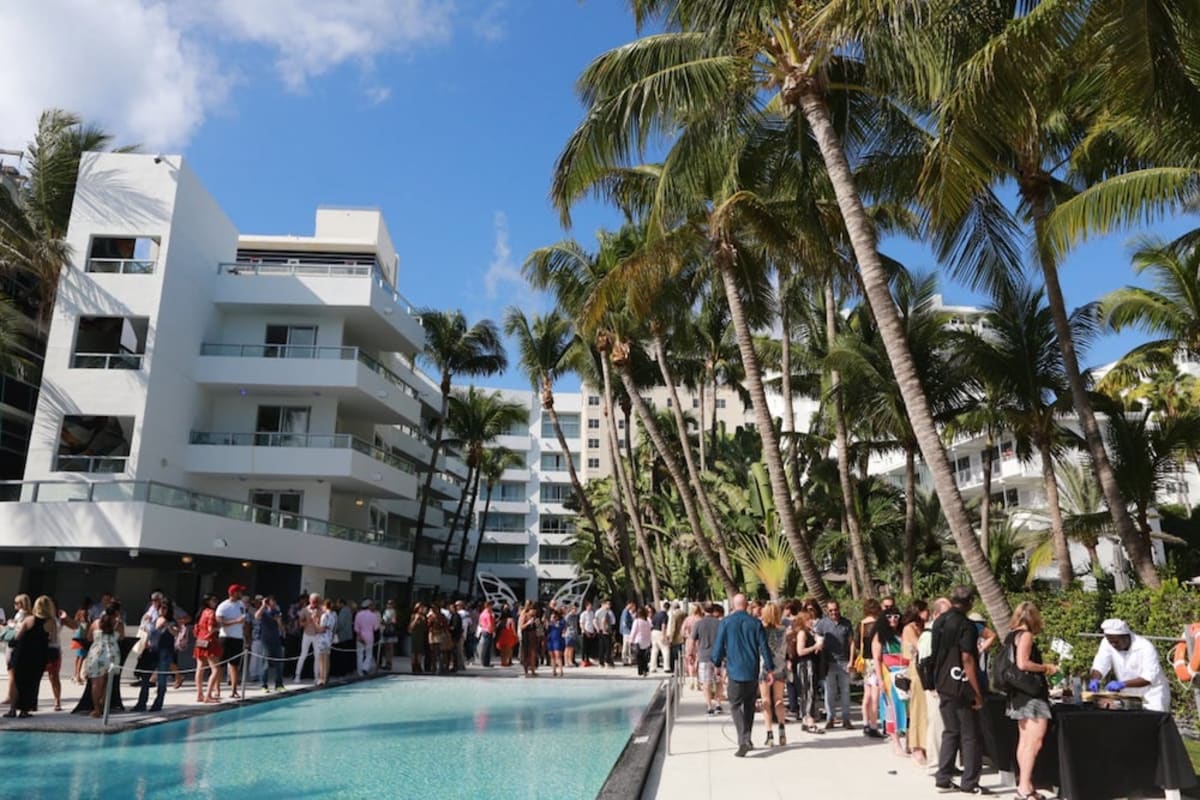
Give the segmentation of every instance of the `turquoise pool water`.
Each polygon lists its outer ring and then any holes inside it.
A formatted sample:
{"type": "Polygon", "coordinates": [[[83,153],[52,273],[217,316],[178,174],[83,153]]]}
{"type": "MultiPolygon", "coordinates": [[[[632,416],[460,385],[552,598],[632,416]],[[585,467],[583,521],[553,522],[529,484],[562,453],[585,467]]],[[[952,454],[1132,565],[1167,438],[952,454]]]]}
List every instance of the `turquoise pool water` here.
{"type": "Polygon", "coordinates": [[[0,732],[0,796],[36,800],[113,800],[119,798],[245,798],[249,800],[299,800],[303,798],[475,798],[545,798],[552,800],[595,797],[655,689],[648,683],[620,680],[397,678],[372,681],[109,736],[0,732]]]}

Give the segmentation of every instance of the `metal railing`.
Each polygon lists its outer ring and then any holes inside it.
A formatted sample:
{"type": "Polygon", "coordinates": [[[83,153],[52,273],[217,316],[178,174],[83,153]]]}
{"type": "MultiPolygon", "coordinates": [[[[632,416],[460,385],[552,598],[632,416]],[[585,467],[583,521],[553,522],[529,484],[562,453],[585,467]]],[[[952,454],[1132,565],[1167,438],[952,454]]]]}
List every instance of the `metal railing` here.
{"type": "Polygon", "coordinates": [[[89,258],[86,263],[85,271],[91,273],[122,274],[153,274],[155,270],[156,260],[150,259],[93,258],[89,258]]]}
{"type": "Polygon", "coordinates": [[[356,347],[344,346],[286,345],[274,344],[231,344],[203,343],[201,347],[201,356],[264,358],[332,360],[356,360],[397,387],[405,394],[412,398],[417,399],[419,395],[417,389],[376,359],[356,347]]]}
{"type": "Polygon", "coordinates": [[[0,481],[0,502],[139,502],[298,532],[406,551],[412,551],[413,537],[409,532],[394,535],[337,524],[329,521],[202,493],[153,481],[111,481],[101,482],[55,481],[0,481]]]}
{"type": "Polygon", "coordinates": [[[682,658],[677,658],[674,671],[666,680],[666,688],[667,694],[665,707],[666,715],[665,729],[666,749],[666,754],[671,756],[671,741],[674,724],[678,717],[678,707],[684,684],[683,679],[682,658]]]}
{"type": "Polygon", "coordinates": [[[407,473],[415,474],[415,467],[410,463],[380,448],[349,434],[323,434],[276,432],[256,432],[248,433],[191,431],[189,443],[195,445],[229,446],[318,448],[337,449],[351,449],[407,473]]]}
{"type": "Polygon", "coordinates": [[[137,370],[141,369],[144,355],[136,353],[75,353],[72,358],[71,367],[83,369],[106,369],[137,370]]]}
{"type": "Polygon", "coordinates": [[[415,314],[418,308],[394,288],[377,264],[311,263],[274,263],[238,261],[218,264],[218,273],[242,276],[291,276],[314,277],[369,277],[374,280],[377,286],[391,297],[392,301],[408,313],[415,314]]]}
{"type": "Polygon", "coordinates": [[[56,455],[53,471],[66,472],[95,473],[113,474],[124,472],[128,461],[128,456],[56,455]]]}

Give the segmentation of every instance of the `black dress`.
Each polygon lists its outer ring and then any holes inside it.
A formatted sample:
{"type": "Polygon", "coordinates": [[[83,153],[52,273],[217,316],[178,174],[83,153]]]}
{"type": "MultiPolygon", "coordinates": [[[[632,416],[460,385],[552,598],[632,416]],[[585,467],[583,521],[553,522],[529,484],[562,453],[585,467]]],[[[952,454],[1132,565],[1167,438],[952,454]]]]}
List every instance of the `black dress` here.
{"type": "Polygon", "coordinates": [[[42,676],[46,669],[49,646],[49,638],[44,619],[34,618],[32,627],[24,631],[16,641],[13,659],[13,673],[15,702],[13,708],[17,711],[36,711],[38,703],[38,694],[42,676]]]}

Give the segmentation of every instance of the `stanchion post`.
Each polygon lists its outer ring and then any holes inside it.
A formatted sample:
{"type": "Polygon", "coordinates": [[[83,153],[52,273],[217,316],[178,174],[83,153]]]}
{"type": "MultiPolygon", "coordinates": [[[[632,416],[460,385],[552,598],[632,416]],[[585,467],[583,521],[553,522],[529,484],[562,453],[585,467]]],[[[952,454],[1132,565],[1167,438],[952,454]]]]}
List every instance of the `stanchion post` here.
{"type": "MultiPolygon", "coordinates": [[[[247,668],[249,652],[244,646],[241,655],[241,669],[239,670],[238,679],[242,685],[242,690],[239,696],[239,702],[245,699],[245,689],[247,678],[247,668]]],[[[232,688],[234,692],[238,691],[237,681],[235,681],[232,688]]]]}
{"type": "Polygon", "coordinates": [[[111,665],[108,671],[105,689],[105,694],[102,725],[106,727],[108,723],[109,719],[111,704],[111,689],[114,672],[120,668],[116,665],[111,665]]]}

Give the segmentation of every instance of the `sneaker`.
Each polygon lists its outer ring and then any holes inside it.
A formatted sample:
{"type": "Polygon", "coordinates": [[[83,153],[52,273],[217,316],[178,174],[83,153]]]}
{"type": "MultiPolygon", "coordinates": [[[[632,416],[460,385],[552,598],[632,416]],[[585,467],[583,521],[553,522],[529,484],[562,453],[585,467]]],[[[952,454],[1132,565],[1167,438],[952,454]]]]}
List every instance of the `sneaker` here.
{"type": "Polygon", "coordinates": [[[960,792],[965,794],[985,796],[989,796],[993,794],[992,791],[984,787],[978,785],[970,789],[964,788],[960,788],[960,792]]]}
{"type": "Polygon", "coordinates": [[[715,707],[715,711],[714,713],[719,715],[724,713],[724,711],[723,707],[719,704],[715,707]]]}
{"type": "Polygon", "coordinates": [[[707,709],[706,714],[709,716],[715,716],[718,712],[715,707],[711,707],[707,709]]]}
{"type": "Polygon", "coordinates": [[[832,730],[835,725],[834,719],[828,719],[824,724],[824,730],[832,730]]]}
{"type": "Polygon", "coordinates": [[[960,787],[952,782],[947,782],[945,783],[935,783],[935,788],[938,793],[951,793],[960,791],[960,787]]]}
{"type": "Polygon", "coordinates": [[[265,685],[263,687],[262,685],[262,690],[264,693],[268,693],[272,690],[269,686],[265,685]]]}
{"type": "Polygon", "coordinates": [[[735,757],[744,758],[751,748],[749,745],[741,744],[735,752],[735,757]]]}

